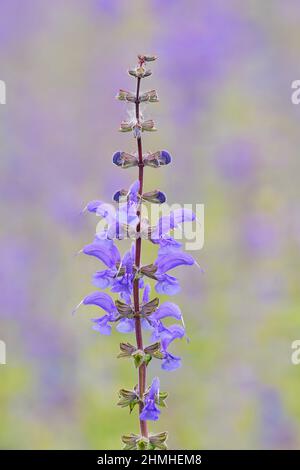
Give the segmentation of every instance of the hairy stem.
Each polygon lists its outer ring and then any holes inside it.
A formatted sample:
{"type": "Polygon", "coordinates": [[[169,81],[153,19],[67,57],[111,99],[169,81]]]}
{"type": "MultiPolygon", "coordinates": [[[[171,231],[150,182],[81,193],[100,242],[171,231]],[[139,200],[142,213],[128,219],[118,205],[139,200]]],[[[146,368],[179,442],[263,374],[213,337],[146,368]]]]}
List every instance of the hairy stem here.
{"type": "MultiPolygon", "coordinates": [[[[135,314],[135,330],[137,346],[138,349],[143,350],[143,342],[140,312],[139,287],[139,280],[135,279],[133,287],[134,304],[135,314]]],[[[139,222],[137,226],[137,234],[135,256],[135,264],[138,269],[140,267],[141,259],[141,247],[142,241],[140,235],[141,212],[140,209],[136,212],[139,218],[139,222]]],[[[139,165],[139,194],[142,195],[143,187],[143,172],[144,168],[142,154],[142,143],[140,135],[137,138],[138,155],[139,165]]],[[[138,370],[138,374],[139,378],[138,382],[140,399],[142,399],[146,388],[146,365],[143,363],[138,370]]],[[[140,105],[139,101],[140,85],[141,78],[137,78],[136,101],[136,116],[137,124],[139,124],[140,118],[140,105]]],[[[140,420],[140,430],[143,437],[148,437],[147,422],[140,420]]],[[[144,404],[140,403],[140,412],[141,412],[144,404]]]]}

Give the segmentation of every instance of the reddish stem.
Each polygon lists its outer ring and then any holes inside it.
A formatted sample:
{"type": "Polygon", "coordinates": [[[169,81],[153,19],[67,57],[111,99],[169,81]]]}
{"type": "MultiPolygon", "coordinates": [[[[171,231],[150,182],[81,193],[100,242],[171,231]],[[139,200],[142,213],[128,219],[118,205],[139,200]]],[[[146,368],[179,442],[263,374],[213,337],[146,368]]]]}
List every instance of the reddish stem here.
{"type": "MultiPolygon", "coordinates": [[[[137,346],[138,349],[143,350],[143,341],[140,312],[139,289],[139,280],[135,279],[133,287],[133,291],[135,315],[135,330],[137,346]]],[[[141,212],[140,209],[136,212],[139,218],[139,222],[137,226],[137,235],[135,251],[135,264],[138,270],[140,266],[141,260],[141,239],[140,235],[141,223],[141,212]]],[[[137,138],[138,155],[139,165],[139,194],[142,195],[143,187],[143,172],[144,168],[142,154],[142,143],[140,134],[137,138]]],[[[146,386],[146,366],[144,363],[138,368],[139,382],[138,386],[139,388],[139,396],[142,401],[146,386]]],[[[141,79],[137,77],[136,102],[136,114],[137,126],[140,122],[139,96],[140,90],[140,83],[141,79]]],[[[140,419],[140,429],[142,436],[147,438],[148,436],[147,422],[140,419]]],[[[140,414],[143,408],[143,403],[140,402],[139,408],[140,414]]]]}

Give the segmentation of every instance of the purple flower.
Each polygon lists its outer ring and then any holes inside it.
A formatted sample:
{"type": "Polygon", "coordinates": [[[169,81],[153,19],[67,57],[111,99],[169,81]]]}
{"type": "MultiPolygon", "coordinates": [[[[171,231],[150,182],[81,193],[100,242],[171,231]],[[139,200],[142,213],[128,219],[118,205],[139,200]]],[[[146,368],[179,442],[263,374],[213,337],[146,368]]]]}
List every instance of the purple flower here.
{"type": "Polygon", "coordinates": [[[155,288],[156,292],[162,295],[173,295],[177,294],[180,290],[180,286],[178,280],[173,276],[167,274],[164,274],[155,276],[158,278],[158,282],[156,283],[155,288]]]}
{"type": "Polygon", "coordinates": [[[157,267],[157,272],[163,274],[172,269],[178,266],[183,265],[193,265],[195,262],[192,256],[185,253],[177,248],[173,248],[165,247],[159,249],[157,261],[156,259],[155,264],[157,267]]]}
{"type": "Polygon", "coordinates": [[[97,258],[101,261],[108,267],[111,269],[115,268],[118,263],[120,263],[120,254],[118,249],[112,240],[106,240],[108,239],[102,240],[96,239],[92,244],[88,245],[83,248],[83,253],[97,258]]]}
{"type": "MultiPolygon", "coordinates": [[[[195,214],[189,209],[180,208],[173,211],[171,211],[169,215],[160,217],[157,224],[155,228],[151,234],[151,241],[155,243],[159,243],[161,239],[167,239],[167,234],[172,230],[179,227],[182,224],[186,222],[191,222],[195,220],[195,214]]],[[[173,244],[177,245],[176,244],[174,239],[170,238],[173,244]]]]}
{"type": "Polygon", "coordinates": [[[120,274],[113,282],[111,291],[114,292],[125,293],[129,295],[132,294],[133,289],[134,269],[133,271],[135,255],[134,244],[131,249],[131,250],[127,251],[123,257],[121,262],[120,269],[123,269],[124,274],[120,274]]]}
{"type": "Polygon", "coordinates": [[[111,286],[115,277],[116,273],[116,269],[107,269],[109,270],[97,271],[93,276],[93,285],[102,289],[105,289],[111,286]]]}
{"type": "Polygon", "coordinates": [[[182,315],[179,307],[174,303],[168,302],[163,302],[165,303],[161,304],[155,312],[151,314],[151,319],[153,319],[157,321],[167,317],[171,317],[175,318],[179,320],[182,318],[182,315]]]}
{"type": "Polygon", "coordinates": [[[98,200],[94,200],[87,204],[86,209],[91,212],[105,219],[106,225],[105,229],[97,233],[97,239],[123,239],[125,236],[125,231],[132,230],[134,232],[139,221],[137,214],[139,183],[137,179],[130,187],[128,191],[122,190],[116,192],[113,197],[113,200],[118,203],[117,209],[112,205],[111,205],[98,200]]]}
{"type": "Polygon", "coordinates": [[[181,367],[181,358],[170,353],[166,351],[164,353],[164,357],[162,361],[161,368],[164,370],[171,371],[181,367]]]}
{"type": "Polygon", "coordinates": [[[171,342],[173,342],[176,338],[180,339],[185,335],[185,331],[184,327],[180,325],[175,324],[167,327],[168,328],[164,327],[163,329],[160,333],[161,345],[163,351],[166,351],[171,342]]]}
{"type": "Polygon", "coordinates": [[[173,246],[164,246],[159,249],[158,256],[154,264],[157,266],[157,270],[155,274],[158,281],[155,287],[156,291],[161,294],[173,295],[179,292],[180,288],[178,281],[175,277],[167,274],[167,270],[168,271],[177,267],[181,265],[192,265],[196,262],[192,256],[185,253],[178,248],[173,246]]]}
{"type": "Polygon", "coordinates": [[[134,319],[124,318],[122,318],[119,322],[116,328],[118,332],[123,333],[129,333],[133,331],[134,331],[135,326],[135,322],[134,319]]]}
{"type": "Polygon", "coordinates": [[[155,401],[156,403],[156,400],[159,396],[159,388],[160,384],[159,379],[157,377],[153,379],[151,386],[148,393],[145,396],[144,402],[144,406],[142,411],[140,414],[140,419],[145,421],[147,420],[151,420],[155,421],[159,419],[160,411],[157,407],[155,401]]]}
{"type": "Polygon", "coordinates": [[[115,322],[117,319],[117,310],[113,300],[108,294],[100,292],[96,292],[89,295],[83,299],[83,305],[94,305],[99,307],[108,313],[100,318],[92,319],[94,323],[93,329],[100,332],[102,334],[106,335],[110,335],[111,331],[111,326],[107,323],[111,322],[115,322]]]}

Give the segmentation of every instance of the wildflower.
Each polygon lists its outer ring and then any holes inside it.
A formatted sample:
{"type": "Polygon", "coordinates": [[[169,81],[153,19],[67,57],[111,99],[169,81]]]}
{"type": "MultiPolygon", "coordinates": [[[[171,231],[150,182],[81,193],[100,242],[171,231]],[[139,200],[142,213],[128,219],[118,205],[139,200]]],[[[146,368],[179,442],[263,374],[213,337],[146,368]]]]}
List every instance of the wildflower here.
{"type": "Polygon", "coordinates": [[[179,281],[169,272],[180,266],[191,266],[195,264],[194,258],[183,251],[182,246],[172,235],[172,231],[187,222],[193,222],[196,216],[189,209],[177,209],[161,217],[155,227],[150,226],[149,222],[142,214],[142,203],[163,204],[166,200],[166,194],[158,189],[143,192],[143,182],[144,168],[148,167],[157,168],[171,164],[171,155],[165,150],[142,154],[142,132],[157,131],[153,119],[145,120],[140,112],[140,103],[154,103],[158,101],[156,89],[140,93],[141,80],[151,75],[151,71],[146,68],[146,64],[155,60],[155,55],[138,55],[138,66],[129,70],[129,74],[137,79],[136,93],[121,89],[116,97],[120,100],[135,104],[135,111],[128,120],[121,121],[120,132],[132,132],[137,142],[137,153],[117,151],[112,156],[113,164],[123,169],[138,167],[139,178],[132,183],[128,189],[121,188],[113,193],[113,205],[107,204],[100,200],[93,200],[87,204],[86,209],[101,218],[101,227],[97,232],[92,243],[85,246],[82,251],[86,255],[97,258],[105,267],[93,273],[92,282],[98,289],[109,289],[116,298],[100,291],[89,294],[81,303],[98,307],[104,311],[104,315],[92,319],[93,329],[104,335],[110,335],[113,327],[121,334],[135,332],[136,345],[126,342],[120,342],[120,353],[118,357],[130,359],[138,370],[138,384],[130,390],[123,388],[119,391],[119,406],[123,408],[128,407],[131,413],[138,404],[139,411],[140,435],[130,433],[121,437],[126,449],[166,449],[167,432],[163,432],[153,435],[148,434],[147,421],[158,420],[168,394],[159,390],[159,380],[156,376],[148,389],[146,383],[147,368],[152,360],[161,360],[161,368],[166,371],[171,371],[181,367],[181,358],[168,351],[176,339],[182,339],[186,334],[181,310],[175,303],[167,301],[160,304],[158,296],[151,298],[150,284],[145,282],[147,278],[155,281],[155,289],[158,294],[175,295],[180,289],[179,281]],[[148,237],[151,242],[158,247],[158,253],[155,261],[144,266],[141,261],[141,247],[144,236],[148,237]],[[129,249],[122,255],[114,242],[132,236],[135,240],[129,249]],[[148,330],[152,343],[144,347],[143,330],[148,330]],[[178,323],[169,324],[171,318],[178,323]]]}
{"type": "Polygon", "coordinates": [[[143,420],[153,420],[155,421],[159,419],[160,411],[156,405],[156,401],[159,395],[159,389],[160,383],[158,378],[157,377],[153,379],[151,386],[148,393],[146,394],[144,404],[143,410],[140,414],[140,419],[143,420]]]}

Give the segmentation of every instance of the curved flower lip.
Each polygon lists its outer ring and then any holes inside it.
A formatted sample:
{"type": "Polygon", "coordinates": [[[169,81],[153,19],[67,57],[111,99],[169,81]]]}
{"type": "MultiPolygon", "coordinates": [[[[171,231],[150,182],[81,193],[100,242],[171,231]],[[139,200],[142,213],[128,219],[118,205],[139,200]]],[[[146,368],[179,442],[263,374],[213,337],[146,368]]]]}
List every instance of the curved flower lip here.
{"type": "Polygon", "coordinates": [[[97,239],[97,240],[90,244],[85,246],[82,251],[85,255],[93,256],[97,258],[110,268],[115,268],[116,264],[120,263],[121,257],[118,249],[112,240],[108,240],[104,239],[104,240],[97,239]]]}
{"type": "Polygon", "coordinates": [[[116,274],[117,270],[118,269],[106,269],[108,270],[99,271],[95,272],[92,279],[93,279],[93,285],[99,288],[104,289],[110,287],[116,274]]]}
{"type": "Polygon", "coordinates": [[[193,265],[195,262],[194,258],[189,254],[185,253],[178,249],[170,249],[166,248],[166,249],[162,248],[159,253],[158,257],[154,264],[157,266],[157,273],[165,273],[170,270],[178,266],[183,265],[193,265]]]}
{"type": "Polygon", "coordinates": [[[180,320],[182,319],[182,314],[179,307],[174,303],[166,301],[158,307],[156,311],[151,314],[151,319],[160,320],[167,317],[172,317],[177,319],[180,320]]]}
{"type": "Polygon", "coordinates": [[[83,304],[86,305],[93,305],[97,306],[101,308],[105,311],[110,314],[115,314],[117,311],[115,304],[113,300],[108,294],[101,292],[95,292],[91,294],[90,294],[83,299],[83,304]]]}
{"type": "Polygon", "coordinates": [[[103,202],[99,200],[93,200],[89,202],[83,210],[83,211],[88,210],[90,212],[95,212],[96,214],[97,209],[99,206],[99,205],[103,204],[103,202]]]}
{"type": "Polygon", "coordinates": [[[173,276],[171,276],[167,274],[163,274],[161,275],[157,275],[158,281],[155,286],[155,289],[157,293],[164,295],[173,295],[177,294],[180,290],[180,286],[178,280],[173,276]]]}
{"type": "Polygon", "coordinates": [[[191,222],[197,219],[195,215],[190,209],[181,208],[171,211],[169,215],[160,217],[156,226],[153,230],[151,234],[151,239],[159,239],[166,235],[175,228],[179,227],[180,224],[187,222],[191,222]]]}
{"type": "Polygon", "coordinates": [[[170,343],[174,341],[176,339],[180,339],[184,337],[185,335],[185,328],[180,325],[175,324],[165,328],[167,327],[165,327],[160,336],[161,336],[161,344],[162,350],[166,351],[170,343]]]}
{"type": "Polygon", "coordinates": [[[135,321],[132,319],[125,318],[121,319],[116,327],[116,330],[121,333],[129,333],[134,331],[135,327],[135,321]]]}
{"type": "Polygon", "coordinates": [[[111,325],[108,324],[109,321],[111,321],[109,315],[103,315],[105,316],[96,319],[92,319],[92,323],[93,321],[94,323],[93,329],[99,332],[104,335],[110,335],[111,333],[112,328],[111,325]]]}
{"type": "Polygon", "coordinates": [[[142,197],[143,200],[153,203],[157,203],[162,204],[165,202],[166,202],[166,194],[159,190],[154,190],[143,194],[142,197]]]}
{"type": "Polygon", "coordinates": [[[164,357],[162,361],[161,368],[164,370],[170,371],[175,370],[180,367],[181,367],[181,358],[178,356],[176,356],[166,351],[164,354],[164,357]]]}

